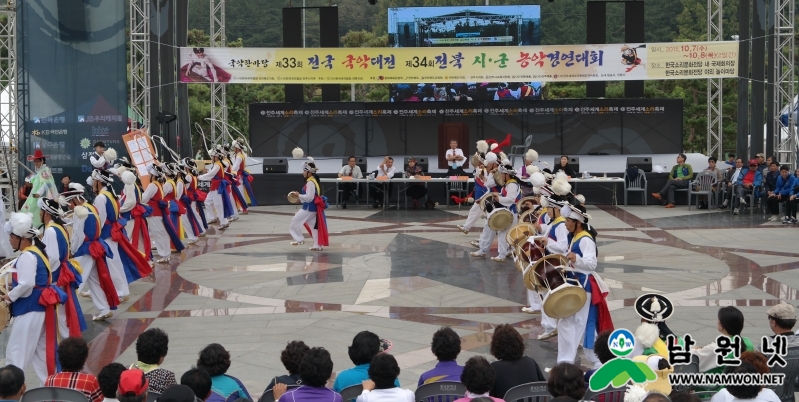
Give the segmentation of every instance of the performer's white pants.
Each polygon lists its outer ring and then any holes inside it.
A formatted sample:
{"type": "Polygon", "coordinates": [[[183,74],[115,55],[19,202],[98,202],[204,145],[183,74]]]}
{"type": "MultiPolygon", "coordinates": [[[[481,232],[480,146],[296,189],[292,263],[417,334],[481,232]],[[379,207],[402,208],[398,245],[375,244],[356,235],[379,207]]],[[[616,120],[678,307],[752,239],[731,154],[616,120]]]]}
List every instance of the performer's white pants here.
{"type": "Polygon", "coordinates": [[[514,214],[512,224],[505,230],[498,232],[495,231],[490,228],[487,221],[481,234],[480,241],[480,251],[487,254],[495,237],[498,237],[498,258],[506,258],[510,253],[509,245],[506,236],[511,227],[516,226],[518,219],[518,215],[514,214]]]}
{"type": "Polygon", "coordinates": [[[217,218],[218,215],[216,214],[214,206],[214,203],[212,199],[211,193],[208,193],[208,195],[205,202],[204,201],[205,209],[205,213],[207,221],[212,221],[217,218]]]}
{"type": "MultiPolygon", "coordinates": [[[[228,225],[228,219],[224,217],[223,195],[214,190],[208,193],[206,200],[206,204],[208,207],[210,199],[210,204],[211,208],[206,209],[212,211],[211,216],[218,218],[220,225],[228,225]]],[[[212,220],[214,219],[208,216],[206,217],[212,220]]]]}
{"type": "Polygon", "coordinates": [[[151,240],[154,242],[157,255],[162,258],[166,258],[170,256],[171,252],[170,239],[167,233],[161,216],[152,216],[146,218],[149,226],[151,240]]]}
{"type": "MultiPolygon", "coordinates": [[[[91,294],[94,307],[100,312],[99,315],[104,315],[110,312],[110,307],[104,292],[100,284],[99,276],[96,269],[94,259],[89,255],[83,255],[75,258],[78,262],[83,270],[82,278],[84,285],[88,286],[91,294]]],[[[108,264],[109,259],[106,259],[106,264],[108,264]]]]}
{"type": "MultiPolygon", "coordinates": [[[[227,194],[228,199],[229,197],[230,202],[233,207],[233,211],[234,213],[232,217],[234,217],[238,218],[239,214],[238,209],[238,204],[236,203],[236,199],[232,192],[232,191],[228,193],[227,194]]],[[[220,208],[222,206],[221,202],[220,204],[220,208]]]]}
{"type": "Polygon", "coordinates": [[[187,209],[187,213],[182,215],[181,216],[182,225],[187,238],[192,241],[197,240],[197,236],[195,236],[188,214],[193,212],[187,209]]]}
{"type": "Polygon", "coordinates": [[[46,361],[46,338],[44,325],[45,323],[45,312],[28,312],[28,313],[15,317],[10,329],[6,353],[6,364],[12,364],[25,371],[31,363],[42,385],[48,376],[46,361]]]}
{"type": "MultiPolygon", "coordinates": [[[[588,293],[586,301],[584,305],[576,314],[559,320],[557,325],[558,333],[558,352],[557,363],[570,363],[574,364],[579,346],[583,344],[591,301],[591,293],[588,293]]],[[[587,358],[596,367],[600,364],[598,359],[592,349],[584,349],[587,358]]]]}
{"type": "MultiPolygon", "coordinates": [[[[67,325],[66,314],[66,309],[64,305],[57,305],[57,313],[58,329],[61,340],[65,339],[69,337],[69,329],[67,325]]],[[[68,294],[68,298],[72,296],[68,294]]]]}
{"type": "Polygon", "coordinates": [[[113,259],[106,259],[112,281],[119,297],[125,297],[130,294],[129,287],[119,249],[118,243],[109,238],[105,240],[113,254],[113,259]]]}
{"type": "Polygon", "coordinates": [[[533,291],[528,289],[527,292],[528,299],[528,303],[533,310],[543,311],[543,308],[541,296],[537,291],[533,291]]]}
{"type": "Polygon", "coordinates": [[[206,230],[203,226],[201,215],[199,213],[198,206],[196,202],[192,201],[190,205],[191,212],[193,213],[198,224],[200,233],[201,234],[205,233],[206,230]]]}
{"type": "MultiPolygon", "coordinates": [[[[241,184],[237,186],[240,192],[245,198],[245,203],[246,201],[247,193],[245,187],[242,185],[244,184],[241,184]]],[[[248,208],[248,205],[244,204],[246,205],[242,205],[242,209],[245,210],[249,209],[248,208]]],[[[242,180],[244,180],[243,178],[242,180]]]]}
{"type": "Polygon", "coordinates": [[[470,209],[468,214],[467,219],[463,227],[467,231],[471,229],[475,224],[481,216],[483,211],[480,207],[479,203],[475,202],[470,209]]]}
{"type": "Polygon", "coordinates": [[[318,241],[318,233],[317,229],[314,229],[316,218],[316,212],[311,212],[300,208],[292,219],[290,226],[290,233],[293,239],[298,242],[304,241],[304,237],[302,233],[303,225],[307,223],[312,228],[313,246],[315,248],[319,248],[318,241]]]}
{"type": "Polygon", "coordinates": [[[485,254],[489,252],[490,247],[494,240],[496,236],[496,232],[489,227],[487,220],[484,225],[483,230],[480,235],[479,241],[480,247],[480,252],[485,254]]]}
{"type": "Polygon", "coordinates": [[[559,320],[551,317],[546,314],[543,309],[543,303],[542,305],[542,313],[541,324],[547,333],[552,332],[558,329],[558,324],[559,320]]]}

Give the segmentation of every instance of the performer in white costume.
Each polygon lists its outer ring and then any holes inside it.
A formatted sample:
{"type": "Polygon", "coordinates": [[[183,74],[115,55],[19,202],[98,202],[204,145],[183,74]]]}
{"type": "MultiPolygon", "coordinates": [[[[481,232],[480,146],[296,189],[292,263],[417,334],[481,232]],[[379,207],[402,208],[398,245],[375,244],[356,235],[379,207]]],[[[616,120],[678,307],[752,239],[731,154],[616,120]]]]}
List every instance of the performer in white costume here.
{"type": "Polygon", "coordinates": [[[223,155],[213,149],[208,151],[214,162],[209,169],[207,173],[200,175],[199,179],[203,181],[211,181],[211,187],[206,199],[206,206],[210,207],[205,211],[209,212],[209,224],[218,219],[220,225],[220,229],[224,230],[229,227],[228,217],[232,216],[232,208],[227,193],[227,187],[230,183],[225,180],[225,168],[222,162],[223,155]]]}
{"type": "Polygon", "coordinates": [[[302,204],[302,208],[297,211],[290,224],[289,232],[294,240],[289,244],[294,245],[299,245],[304,244],[304,238],[302,234],[302,229],[304,225],[310,227],[314,243],[310,250],[317,251],[321,251],[323,246],[328,245],[328,236],[324,211],[326,202],[321,199],[321,188],[316,174],[317,170],[313,158],[308,157],[308,161],[303,164],[303,176],[306,180],[302,190],[298,194],[299,199],[302,204]]]}

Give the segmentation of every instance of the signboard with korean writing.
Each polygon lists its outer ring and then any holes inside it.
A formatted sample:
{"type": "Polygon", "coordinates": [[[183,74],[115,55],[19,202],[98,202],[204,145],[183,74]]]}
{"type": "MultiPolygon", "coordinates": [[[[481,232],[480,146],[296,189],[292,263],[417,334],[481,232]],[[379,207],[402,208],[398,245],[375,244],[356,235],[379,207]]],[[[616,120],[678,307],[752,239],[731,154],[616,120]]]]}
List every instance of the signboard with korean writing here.
{"type": "Polygon", "coordinates": [[[443,83],[501,81],[515,82],[532,80],[551,81],[610,81],[627,80],[728,78],[737,77],[738,42],[686,42],[679,43],[526,46],[508,47],[340,48],[323,49],[315,48],[208,48],[197,54],[190,48],[181,48],[180,78],[182,82],[270,83],[277,84],[308,83],[381,83],[432,82],[443,83]]]}

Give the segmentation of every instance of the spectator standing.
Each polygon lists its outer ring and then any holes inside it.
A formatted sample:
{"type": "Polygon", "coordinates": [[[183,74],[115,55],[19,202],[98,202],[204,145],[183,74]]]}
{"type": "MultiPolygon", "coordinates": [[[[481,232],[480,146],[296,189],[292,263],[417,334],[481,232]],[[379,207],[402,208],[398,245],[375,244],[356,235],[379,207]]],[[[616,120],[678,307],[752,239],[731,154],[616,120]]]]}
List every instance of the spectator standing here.
{"type": "Polygon", "coordinates": [[[138,338],[136,343],[137,361],[129,368],[142,370],[145,374],[149,381],[149,392],[162,393],[169,386],[177,384],[175,374],[168,370],[159,367],[162,364],[168,351],[168,336],[164,331],[159,328],[152,328],[143,332],[138,338]]]}
{"type": "Polygon", "coordinates": [[[419,379],[417,386],[442,381],[448,381],[459,382],[463,371],[463,366],[461,366],[455,361],[461,350],[461,340],[455,331],[448,327],[441,327],[433,336],[431,350],[438,360],[438,362],[434,368],[422,374],[419,379]]]}
{"type": "Polygon", "coordinates": [[[578,400],[582,400],[586,390],[582,370],[574,364],[566,363],[560,363],[551,369],[547,383],[547,390],[555,398],[566,396],[578,400]]]}
{"type": "Polygon", "coordinates": [[[101,369],[101,370],[98,374],[97,378],[103,398],[104,396],[103,402],[118,402],[117,396],[117,392],[121,375],[126,369],[122,364],[116,362],[107,365],[101,369]]]}
{"type": "Polygon", "coordinates": [[[207,371],[199,368],[193,367],[182,375],[180,381],[181,385],[185,385],[192,389],[195,396],[201,401],[205,401],[211,396],[212,382],[211,378],[207,371]]]}
{"type": "Polygon", "coordinates": [[[125,371],[120,375],[119,386],[117,392],[117,399],[121,402],[144,402],[147,398],[149,384],[144,372],[138,369],[130,369],[125,371]]]}
{"type": "MultiPolygon", "coordinates": [[[[372,360],[380,351],[381,341],[377,335],[368,331],[363,331],[355,335],[353,339],[352,345],[348,347],[348,354],[355,367],[339,372],[334,383],[333,388],[334,392],[341,392],[343,389],[353,385],[360,385],[365,380],[369,379],[368,371],[372,360]]],[[[399,379],[394,384],[399,387],[399,379]]]]}
{"type": "Polygon", "coordinates": [[[465,175],[462,167],[466,160],[463,152],[458,146],[458,141],[454,139],[450,141],[450,149],[447,150],[445,154],[445,159],[447,160],[448,170],[447,175],[452,176],[460,176],[465,175]]]}
{"type": "Polygon", "coordinates": [[[6,365],[0,369],[0,398],[4,401],[19,401],[26,390],[25,378],[24,371],[13,365],[6,365]]]}
{"type": "Polygon", "coordinates": [[[503,324],[495,328],[490,347],[490,353],[499,360],[490,364],[496,376],[494,384],[490,392],[490,396],[501,399],[509,389],[519,385],[531,382],[537,382],[546,380],[536,360],[524,355],[525,346],[522,338],[515,328],[508,324],[503,324]]]}
{"type": "Polygon", "coordinates": [[[400,373],[400,369],[394,356],[384,353],[375,355],[371,362],[369,370],[369,380],[363,381],[363,393],[357,398],[357,402],[415,402],[415,397],[414,392],[406,389],[399,388],[395,384],[400,373]]]}
{"type": "Polygon", "coordinates": [[[226,374],[231,364],[229,352],[221,345],[215,343],[207,346],[200,352],[197,367],[206,370],[212,378],[212,394],[207,401],[222,402],[232,402],[240,398],[252,399],[244,386],[237,378],[226,374]]]}
{"type": "Polygon", "coordinates": [[[686,155],[681,153],[676,157],[677,164],[673,166],[670,173],[668,182],[660,192],[652,193],[652,196],[664,203],[666,208],[675,208],[674,189],[686,189],[690,181],[693,177],[693,171],[691,165],[686,163],[686,155]],[[662,200],[664,196],[668,196],[666,200],[662,200]]]}
{"type": "Polygon", "coordinates": [[[286,347],[281,353],[280,360],[289,374],[276,377],[273,378],[263,393],[269,392],[276,384],[297,385],[301,385],[302,383],[299,372],[300,365],[305,354],[310,348],[302,341],[293,341],[288,343],[286,347]]]}
{"type": "Polygon", "coordinates": [[[287,391],[285,384],[277,384],[274,388],[274,395],[276,401],[283,402],[342,402],[342,398],[339,393],[325,387],[333,372],[333,364],[329,352],[323,348],[315,347],[306,352],[300,365],[300,375],[303,385],[299,387],[287,391]]]}
{"type": "Polygon", "coordinates": [[[67,388],[76,390],[81,392],[85,395],[89,402],[102,402],[103,398],[97,378],[93,375],[81,372],[87,359],[89,350],[86,341],[81,338],[75,337],[71,337],[63,340],[58,346],[58,360],[61,366],[62,372],[49,376],[43,386],[67,388]]]}
{"type": "Polygon", "coordinates": [[[495,402],[503,402],[503,399],[489,396],[489,393],[494,386],[494,382],[496,377],[493,369],[486,359],[481,356],[476,356],[469,359],[466,363],[461,377],[461,381],[467,389],[465,397],[457,399],[453,402],[467,402],[471,401],[475,398],[484,397],[489,397],[495,402]]]}

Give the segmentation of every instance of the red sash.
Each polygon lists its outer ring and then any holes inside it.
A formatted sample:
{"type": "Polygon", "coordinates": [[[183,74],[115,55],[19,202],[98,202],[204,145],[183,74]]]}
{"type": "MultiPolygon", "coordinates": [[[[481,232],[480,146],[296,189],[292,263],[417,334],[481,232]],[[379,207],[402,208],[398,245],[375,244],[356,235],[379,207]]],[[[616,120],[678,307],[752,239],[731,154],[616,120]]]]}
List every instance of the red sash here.
{"type": "Polygon", "coordinates": [[[133,246],[123,232],[124,228],[118,221],[113,223],[112,222],[111,235],[111,239],[117,242],[120,250],[129,256],[136,266],[141,278],[146,277],[152,273],[152,269],[144,255],[137,248],[133,246]]]}
{"type": "Polygon", "coordinates": [[[71,296],[71,283],[76,281],[76,278],[66,262],[61,262],[60,269],[59,278],[56,285],[62,288],[67,294],[66,301],[64,305],[66,318],[70,337],[81,337],[81,329],[80,322],[77,316],[77,310],[75,302],[71,296]]]}

